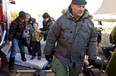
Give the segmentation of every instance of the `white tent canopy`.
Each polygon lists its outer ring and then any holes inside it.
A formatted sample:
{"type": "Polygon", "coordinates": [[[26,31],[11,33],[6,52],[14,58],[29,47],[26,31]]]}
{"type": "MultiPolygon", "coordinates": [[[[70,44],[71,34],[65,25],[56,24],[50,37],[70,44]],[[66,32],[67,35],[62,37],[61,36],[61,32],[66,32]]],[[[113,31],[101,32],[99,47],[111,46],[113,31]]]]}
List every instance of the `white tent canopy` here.
{"type": "Polygon", "coordinates": [[[116,5],[116,0],[103,0],[101,7],[94,13],[95,17],[95,20],[100,21],[116,21],[116,7],[115,9],[116,5]]]}
{"type": "Polygon", "coordinates": [[[116,0],[103,0],[101,7],[94,13],[97,14],[116,14],[116,7],[115,9],[116,5],[116,0]]]}

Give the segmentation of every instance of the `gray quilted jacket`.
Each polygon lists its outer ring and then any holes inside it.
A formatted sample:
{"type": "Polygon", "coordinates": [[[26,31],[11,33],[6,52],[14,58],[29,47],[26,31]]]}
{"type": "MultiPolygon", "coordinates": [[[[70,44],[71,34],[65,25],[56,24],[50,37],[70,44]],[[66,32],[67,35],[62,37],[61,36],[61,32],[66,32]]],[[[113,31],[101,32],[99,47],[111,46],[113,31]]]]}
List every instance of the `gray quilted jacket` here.
{"type": "Polygon", "coordinates": [[[55,23],[51,29],[48,34],[48,36],[45,48],[44,50],[44,54],[46,55],[50,55],[52,50],[53,49],[55,44],[56,44],[54,55],[56,57],[66,66],[71,66],[74,61],[77,68],[83,66],[83,63],[85,54],[88,54],[88,58],[94,60],[96,59],[96,51],[97,35],[97,31],[95,30],[93,22],[88,18],[89,14],[88,16],[88,11],[85,11],[84,15],[77,21],[71,14],[68,10],[67,13],[61,16],[55,23]]]}

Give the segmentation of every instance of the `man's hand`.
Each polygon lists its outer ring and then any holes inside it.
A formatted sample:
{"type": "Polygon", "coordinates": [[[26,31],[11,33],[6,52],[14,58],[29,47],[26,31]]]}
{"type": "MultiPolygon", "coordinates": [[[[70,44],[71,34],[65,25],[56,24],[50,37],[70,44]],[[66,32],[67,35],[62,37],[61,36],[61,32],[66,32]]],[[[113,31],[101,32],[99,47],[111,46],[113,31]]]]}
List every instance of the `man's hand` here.
{"type": "Polygon", "coordinates": [[[45,55],[46,60],[49,62],[51,62],[53,57],[53,55],[45,55]]]}

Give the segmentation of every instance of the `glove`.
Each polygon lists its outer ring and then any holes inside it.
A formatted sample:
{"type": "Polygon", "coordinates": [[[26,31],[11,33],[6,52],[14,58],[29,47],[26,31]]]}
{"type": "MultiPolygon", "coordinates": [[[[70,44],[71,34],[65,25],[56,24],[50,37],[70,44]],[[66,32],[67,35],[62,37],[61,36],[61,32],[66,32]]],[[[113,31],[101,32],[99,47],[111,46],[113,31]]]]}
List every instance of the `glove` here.
{"type": "Polygon", "coordinates": [[[49,62],[51,62],[53,58],[53,55],[45,55],[46,60],[49,62]]]}
{"type": "Polygon", "coordinates": [[[55,50],[54,48],[51,52],[52,55],[54,55],[55,50]]]}
{"type": "Polygon", "coordinates": [[[95,64],[95,60],[89,59],[88,58],[89,64],[90,65],[94,65],[95,64]]]}

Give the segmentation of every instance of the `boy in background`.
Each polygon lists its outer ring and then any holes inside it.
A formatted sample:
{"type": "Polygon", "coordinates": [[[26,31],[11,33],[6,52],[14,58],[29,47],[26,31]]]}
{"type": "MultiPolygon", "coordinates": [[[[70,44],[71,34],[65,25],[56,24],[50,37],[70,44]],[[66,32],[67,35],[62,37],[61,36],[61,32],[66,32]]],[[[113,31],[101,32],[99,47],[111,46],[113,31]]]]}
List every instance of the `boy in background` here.
{"type": "Polygon", "coordinates": [[[41,58],[41,47],[40,40],[42,39],[42,35],[40,33],[39,27],[37,26],[39,26],[37,22],[34,22],[33,24],[34,32],[32,32],[32,55],[31,59],[32,61],[35,57],[37,52],[38,54],[38,60],[42,59],[41,58]]]}

